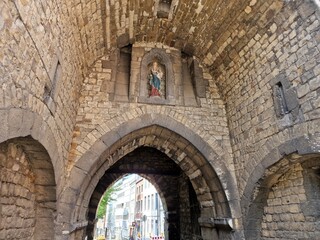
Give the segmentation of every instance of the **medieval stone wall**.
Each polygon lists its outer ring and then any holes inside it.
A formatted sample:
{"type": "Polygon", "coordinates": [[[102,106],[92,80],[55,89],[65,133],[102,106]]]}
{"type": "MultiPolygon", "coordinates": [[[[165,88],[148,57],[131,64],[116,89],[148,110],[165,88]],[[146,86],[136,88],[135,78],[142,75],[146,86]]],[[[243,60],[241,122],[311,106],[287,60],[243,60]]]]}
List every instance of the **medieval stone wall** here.
{"type": "MultiPolygon", "coordinates": [[[[1,49],[0,86],[0,116],[1,124],[0,131],[1,141],[19,136],[32,135],[44,142],[53,159],[61,162],[63,158],[67,157],[78,105],[79,90],[83,79],[82,74],[86,73],[88,66],[92,64],[97,54],[102,54],[102,49],[99,53],[88,49],[96,44],[95,39],[84,41],[74,23],[78,20],[75,15],[83,11],[82,6],[75,7],[73,2],[69,1],[64,5],[55,2],[13,1],[4,0],[0,4],[1,13],[0,26],[1,49]],[[91,45],[83,46],[82,41],[91,45]],[[39,136],[38,132],[47,133],[39,136]],[[48,138],[49,134],[53,137],[48,138]]],[[[60,164],[57,169],[61,178],[64,178],[64,165],[60,164]]],[[[91,24],[86,25],[92,32],[91,24]]]]}
{"type": "MultiPolygon", "coordinates": [[[[228,161],[228,167],[232,168],[232,161],[227,124],[223,102],[218,94],[218,90],[209,74],[204,71],[204,79],[209,82],[206,93],[206,98],[201,98],[201,107],[154,105],[138,103],[130,103],[110,101],[108,92],[112,92],[114,85],[111,84],[112,78],[112,69],[107,67],[103,68],[101,60],[109,60],[107,56],[96,62],[89,76],[85,79],[81,93],[80,101],[81,101],[78,113],[76,127],[75,127],[72,153],[74,154],[73,158],[77,159],[89,149],[104,133],[108,132],[120,124],[127,121],[132,120],[146,113],[156,113],[165,115],[185,125],[199,135],[215,148],[216,152],[228,161]]],[[[151,49],[150,46],[145,46],[146,52],[151,49]]]]}
{"type": "MultiPolygon", "coordinates": [[[[212,59],[207,59],[214,67],[212,71],[225,99],[231,139],[238,182],[239,191],[242,195],[246,186],[251,183],[249,178],[257,178],[264,170],[260,162],[269,152],[273,148],[279,146],[289,140],[303,136],[307,132],[311,134],[316,131],[316,123],[319,118],[319,60],[319,13],[313,1],[251,1],[250,5],[238,16],[237,23],[231,26],[224,34],[225,44],[221,46],[217,54],[212,59]],[[274,86],[277,82],[285,82],[284,95],[289,106],[286,113],[280,117],[276,115],[276,102],[274,94],[274,86]]],[[[285,148],[281,154],[280,155],[286,152],[285,148]]]]}
{"type": "Polygon", "coordinates": [[[52,164],[44,148],[38,143],[28,137],[8,141],[0,144],[0,200],[0,217],[1,215],[0,235],[0,239],[52,239],[55,233],[54,220],[56,212],[56,188],[52,164]]]}
{"type": "Polygon", "coordinates": [[[318,212],[316,201],[318,191],[317,178],[309,179],[313,172],[298,164],[282,176],[278,182],[270,186],[264,202],[259,197],[261,184],[269,173],[269,168],[291,153],[302,155],[319,152],[320,98],[320,18],[318,1],[300,0],[183,1],[173,0],[167,12],[159,12],[159,1],[98,1],[48,1],[2,0],[0,7],[0,144],[14,138],[14,145],[1,144],[1,201],[0,238],[26,239],[37,236],[35,215],[38,210],[47,209],[46,216],[40,216],[44,227],[50,225],[55,207],[55,190],[58,197],[59,209],[56,218],[56,235],[59,240],[64,229],[65,238],[83,227],[90,197],[105,169],[98,169],[107,158],[111,161],[102,167],[107,168],[136,147],[149,145],[163,151],[177,163],[188,153],[188,161],[179,165],[195,185],[198,199],[206,210],[214,205],[224,217],[234,217],[237,231],[242,228],[241,218],[246,228],[247,216],[258,206],[265,210],[259,216],[259,224],[254,230],[262,229],[262,238],[281,238],[288,234],[299,237],[316,237],[306,230],[318,231],[317,217],[303,207],[309,205],[318,212]],[[173,56],[173,74],[175,81],[174,101],[161,103],[157,102],[139,101],[140,62],[154,48],[173,56]],[[31,135],[24,148],[32,152],[32,146],[42,145],[47,152],[44,172],[41,152],[35,163],[41,163],[31,171],[20,148],[15,145],[22,142],[16,139],[31,135]],[[204,91],[198,91],[192,74],[187,67],[191,58],[196,61],[202,76],[204,91]],[[138,130],[151,126],[145,138],[138,130]],[[135,48],[130,62],[127,46],[135,48]],[[138,143],[128,128],[140,134],[138,143]],[[32,177],[42,183],[31,187],[32,177]],[[35,206],[38,197],[44,204],[35,206]],[[242,212],[238,208],[240,193],[242,212]],[[147,120],[146,126],[137,122],[147,120]],[[32,194],[39,191],[41,195],[32,194]]]}
{"type": "MultiPolygon", "coordinates": [[[[282,175],[272,187],[267,197],[267,203],[264,208],[264,212],[261,235],[262,239],[308,239],[316,239],[319,234],[319,225],[317,217],[319,214],[318,209],[307,204],[310,200],[310,196],[308,196],[305,183],[309,181],[307,179],[310,172],[305,176],[303,176],[303,168],[300,163],[296,163],[286,173],[282,175]],[[310,211],[314,213],[310,215],[310,211]],[[306,211],[303,209],[309,209],[306,211]]],[[[316,187],[318,180],[313,183],[312,191],[318,192],[318,188],[316,187]]]]}

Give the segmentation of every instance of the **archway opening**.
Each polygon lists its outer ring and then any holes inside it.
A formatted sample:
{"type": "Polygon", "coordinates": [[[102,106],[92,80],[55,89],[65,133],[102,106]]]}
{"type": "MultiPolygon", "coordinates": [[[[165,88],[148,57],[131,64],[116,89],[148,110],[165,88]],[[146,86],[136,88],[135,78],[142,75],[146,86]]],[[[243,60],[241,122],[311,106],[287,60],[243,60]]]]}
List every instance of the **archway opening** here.
{"type": "MultiPolygon", "coordinates": [[[[71,216],[72,226],[70,233],[76,239],[84,238],[93,239],[94,221],[98,204],[106,188],[123,175],[131,173],[137,173],[151,182],[157,188],[159,195],[163,194],[163,203],[167,208],[168,235],[170,240],[187,238],[210,239],[230,239],[234,235],[232,229],[237,228],[237,213],[233,210],[238,208],[237,201],[237,194],[233,190],[234,184],[231,174],[225,166],[221,157],[201,138],[183,125],[173,121],[169,118],[164,118],[158,115],[151,114],[120,125],[119,127],[107,133],[98,140],[77,162],[71,173],[71,178],[79,187],[76,204],[71,216]],[[181,211],[185,199],[189,202],[186,205],[192,202],[199,205],[200,217],[193,217],[198,226],[191,224],[191,217],[181,217],[185,214],[191,214],[187,211],[181,211]],[[154,156],[159,158],[149,164],[140,161],[144,159],[149,160],[154,156]],[[157,163],[164,163],[163,168],[157,167],[157,163]],[[150,150],[149,157],[142,157],[150,150]],[[191,227],[182,226],[185,221],[191,227]],[[191,196],[196,196],[194,201],[190,201],[191,196]],[[201,233],[197,235],[196,229],[200,229],[201,233]],[[188,193],[190,188],[195,194],[188,193]],[[167,127],[162,126],[164,120],[167,127]],[[180,194],[179,189],[186,192],[180,194]]],[[[73,194],[71,187],[69,193],[73,194]]]]}
{"type": "Polygon", "coordinates": [[[50,158],[47,152],[41,144],[30,137],[24,137],[9,140],[0,144],[0,235],[8,239],[39,239],[50,240],[54,239],[54,223],[56,208],[56,186],[53,168],[50,158]]]}
{"type": "Polygon", "coordinates": [[[126,174],[108,188],[101,199],[98,207],[96,216],[95,235],[94,239],[159,239],[164,239],[165,233],[165,213],[161,198],[155,186],[146,179],[136,174],[126,174]]]}
{"type": "MultiPolygon", "coordinates": [[[[135,207],[137,211],[132,221],[136,225],[134,239],[152,239],[152,237],[162,237],[165,239],[189,239],[194,238],[201,239],[201,229],[198,220],[201,214],[200,205],[197,196],[190,180],[177,164],[165,154],[155,148],[147,147],[139,147],[122,158],[106,171],[104,175],[100,180],[90,200],[88,216],[89,223],[94,223],[97,212],[97,208],[105,189],[119,179],[122,181],[127,180],[128,174],[135,173],[139,181],[136,183],[135,194],[137,191],[135,207]],[[154,216],[156,207],[160,200],[163,203],[161,209],[159,206],[158,210],[163,209],[163,218],[161,214],[154,216]]],[[[110,229],[116,235],[130,235],[130,230],[127,223],[127,230],[119,232],[120,226],[114,231],[110,229]]],[[[93,224],[89,224],[87,228],[87,233],[88,239],[92,238],[93,224]]],[[[121,209],[122,205],[117,207],[121,209]]]]}

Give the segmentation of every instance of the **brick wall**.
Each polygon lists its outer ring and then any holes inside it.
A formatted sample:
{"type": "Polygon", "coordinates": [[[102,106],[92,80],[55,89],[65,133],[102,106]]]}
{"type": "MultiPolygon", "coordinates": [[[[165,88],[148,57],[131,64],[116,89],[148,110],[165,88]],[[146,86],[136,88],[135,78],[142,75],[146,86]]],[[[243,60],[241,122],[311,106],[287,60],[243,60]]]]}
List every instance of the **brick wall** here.
{"type": "Polygon", "coordinates": [[[0,219],[0,239],[53,239],[55,229],[54,225],[54,216],[56,209],[56,191],[52,165],[49,159],[48,155],[40,144],[32,141],[30,138],[20,138],[12,141],[0,144],[0,219]]]}
{"type": "MultiPolygon", "coordinates": [[[[209,83],[206,98],[201,98],[201,107],[154,105],[141,104],[134,102],[130,103],[111,101],[109,99],[109,93],[113,91],[112,76],[112,67],[103,68],[101,61],[105,60],[109,61],[108,57],[104,57],[95,63],[89,76],[85,79],[81,93],[80,102],[80,106],[78,111],[77,122],[74,133],[73,148],[74,157],[77,158],[87,150],[103,134],[109,131],[119,123],[133,119],[149,111],[162,114],[169,116],[186,125],[209,142],[215,142],[220,150],[217,149],[218,154],[225,156],[228,160],[232,169],[231,152],[228,133],[227,124],[223,102],[218,94],[218,90],[209,74],[204,71],[204,77],[209,83]],[[115,121],[116,118],[121,118],[120,122],[115,121]],[[222,147],[226,149],[222,151],[222,147]]],[[[146,49],[151,49],[148,45],[146,49]]]]}
{"type": "MultiPolygon", "coordinates": [[[[156,18],[158,0],[153,3],[146,1],[54,1],[49,3],[5,0],[0,2],[0,76],[0,122],[0,142],[14,137],[29,135],[40,138],[45,145],[55,165],[56,181],[60,183],[68,175],[65,170],[71,171],[78,160],[86,154],[95,143],[100,144],[101,137],[127,122],[133,121],[146,114],[157,114],[168,117],[192,130],[193,134],[207,142],[217,155],[210,161],[213,166],[221,157],[232,175],[235,171],[238,186],[227,186],[226,192],[246,194],[245,200],[251,198],[246,191],[248,185],[253,185],[271,163],[260,163],[273,149],[277,149],[276,161],[284,155],[297,151],[302,153],[320,148],[317,143],[311,144],[309,140],[319,128],[320,111],[319,90],[319,24],[319,11],[314,1],[308,0],[287,1],[277,0],[258,1],[254,0],[212,2],[174,1],[166,19],[156,18]],[[194,56],[200,63],[204,81],[208,83],[204,96],[198,98],[196,104],[189,106],[183,103],[183,92],[177,91],[178,104],[159,105],[117,100],[110,96],[115,90],[113,77],[118,68],[114,66],[115,47],[122,47],[133,43],[139,46],[140,53],[147,53],[153,48],[194,56]],[[306,137],[301,149],[294,148],[301,137],[306,137]]],[[[58,184],[58,192],[62,191],[64,184],[58,184]]],[[[133,63],[138,64],[141,59],[137,58],[133,63]]],[[[177,64],[175,74],[179,72],[177,64]]],[[[122,72],[127,76],[129,72],[122,72]]]]}
{"type": "Polygon", "coordinates": [[[262,229],[261,236],[263,239],[282,238],[290,239],[305,238],[305,239],[316,236],[313,229],[301,210],[301,204],[307,200],[303,183],[302,169],[301,164],[295,164],[290,170],[281,176],[276,184],[273,185],[267,197],[267,204],[264,208],[264,214],[262,224],[262,229]]]}
{"type": "Polygon", "coordinates": [[[0,221],[0,239],[30,239],[34,236],[36,208],[35,207],[36,202],[35,201],[36,196],[34,182],[34,174],[32,173],[30,165],[24,152],[21,148],[11,143],[12,144],[2,144],[0,152],[0,177],[1,183],[0,213],[1,214],[0,221]]]}
{"type": "Polygon", "coordinates": [[[267,198],[261,225],[261,238],[264,239],[316,239],[319,234],[319,220],[317,216],[319,215],[319,207],[315,202],[317,197],[319,194],[319,178],[317,173],[312,169],[319,169],[318,164],[313,159],[313,164],[310,165],[311,161],[310,160],[302,164],[298,163],[292,164],[287,172],[281,175],[271,187],[269,192],[267,198]]]}
{"type": "MultiPolygon", "coordinates": [[[[242,194],[248,180],[261,160],[273,146],[278,146],[288,140],[302,135],[303,131],[309,126],[309,121],[320,119],[319,108],[319,51],[319,11],[312,1],[251,1],[245,10],[238,15],[236,23],[229,27],[229,31],[225,31],[223,37],[226,41],[215,55],[204,61],[212,64],[212,72],[221,90],[226,103],[227,114],[240,194],[242,194]],[[289,92],[286,96],[288,103],[294,103],[296,109],[281,117],[276,116],[273,88],[274,83],[283,79],[287,81],[289,92]]],[[[316,130],[311,127],[309,133],[316,130]]]]}
{"type": "MultiPolygon", "coordinates": [[[[75,11],[71,10],[73,6],[69,0],[67,6],[57,2],[11,1],[3,0],[0,4],[1,17],[0,24],[1,51],[0,56],[1,62],[0,73],[1,77],[0,86],[0,110],[3,110],[0,117],[2,124],[0,128],[1,142],[14,135],[19,136],[19,134],[10,134],[7,129],[9,124],[22,116],[13,117],[9,110],[14,108],[27,110],[41,117],[36,127],[40,127],[43,121],[48,126],[54,137],[51,145],[58,146],[59,159],[66,157],[70,146],[71,135],[75,121],[75,116],[78,106],[78,94],[87,66],[91,65],[98,53],[88,50],[82,50],[80,39],[80,33],[74,25],[76,18],[74,17],[75,11]],[[61,67],[60,79],[55,79],[58,61],[61,67]],[[51,91],[55,93],[52,101],[46,101],[46,95],[51,91]],[[89,57],[87,52],[94,53],[89,57]],[[89,61],[85,64],[84,59],[89,61]]],[[[28,125],[30,119],[22,119],[21,126],[28,125]]],[[[59,172],[64,167],[59,166],[59,172]]]]}

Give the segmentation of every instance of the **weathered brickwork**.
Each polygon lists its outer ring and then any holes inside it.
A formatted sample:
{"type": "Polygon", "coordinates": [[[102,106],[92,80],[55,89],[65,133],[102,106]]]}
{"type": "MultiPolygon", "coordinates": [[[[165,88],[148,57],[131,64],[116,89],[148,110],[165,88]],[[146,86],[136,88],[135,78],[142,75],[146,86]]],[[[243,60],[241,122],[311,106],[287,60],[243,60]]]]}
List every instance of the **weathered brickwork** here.
{"type": "MultiPolygon", "coordinates": [[[[215,56],[204,60],[215,66],[214,73],[218,84],[226,101],[227,114],[229,123],[231,140],[235,159],[235,167],[237,171],[239,190],[242,193],[248,179],[263,156],[267,153],[267,149],[263,149],[267,143],[277,146],[295,136],[301,136],[303,129],[313,128],[307,124],[298,125],[303,121],[319,119],[319,98],[318,91],[320,86],[318,69],[319,47],[319,13],[312,1],[252,1],[245,11],[239,15],[237,23],[231,26],[229,31],[225,33],[225,42],[215,56]],[[299,105],[298,116],[294,121],[290,115],[280,120],[276,118],[271,85],[281,73],[290,83],[292,91],[292,97],[297,96],[299,105]],[[282,129],[295,125],[293,129],[282,129]]],[[[290,94],[287,99],[289,103],[290,94]]]]}
{"type": "MultiPolygon", "coordinates": [[[[138,148],[149,147],[166,155],[172,162],[191,182],[194,191],[187,191],[187,181],[181,183],[180,199],[190,198],[180,203],[179,233],[175,233],[173,239],[189,239],[192,232],[199,238],[198,224],[203,239],[273,239],[316,238],[319,234],[319,211],[320,185],[318,179],[320,144],[320,4],[318,0],[245,0],[207,1],[177,0],[167,1],[165,10],[159,0],[150,1],[130,0],[59,0],[55,1],[1,0],[0,5],[0,193],[0,239],[83,239],[86,227],[92,232],[96,205],[107,184],[104,180],[116,176],[104,174],[138,148]],[[154,58],[166,69],[165,95],[150,99],[146,76],[154,58]],[[231,220],[233,231],[224,220],[231,220]],[[187,209],[191,203],[196,206],[193,210],[187,209]]],[[[169,201],[173,191],[161,187],[160,194],[169,201]]],[[[131,167],[132,161],[121,166],[133,172],[146,168],[131,167]]],[[[156,183],[160,178],[144,174],[156,183]]],[[[156,164],[163,172],[167,169],[156,164]]]]}
{"type": "Polygon", "coordinates": [[[35,221],[35,199],[34,174],[32,173],[30,165],[24,152],[21,148],[11,143],[12,144],[2,144],[0,152],[0,184],[1,188],[0,209],[0,239],[30,239],[34,235],[35,221]]]}
{"type": "MultiPolygon", "coordinates": [[[[201,107],[185,107],[158,105],[149,105],[145,104],[116,102],[109,101],[108,92],[112,91],[113,84],[109,84],[111,80],[112,73],[112,69],[102,67],[102,60],[109,60],[105,57],[97,61],[88,78],[85,79],[81,94],[80,103],[74,135],[73,147],[75,156],[78,158],[86,151],[104,134],[108,132],[122,123],[147,113],[159,113],[170,117],[185,125],[203,138],[215,147],[218,154],[225,157],[229,162],[232,171],[231,152],[223,102],[220,97],[218,91],[210,75],[204,71],[204,77],[209,83],[207,90],[207,98],[201,98],[201,107]]],[[[145,49],[151,49],[148,45],[145,49]]]]}
{"type": "Polygon", "coordinates": [[[93,59],[86,64],[81,63],[82,59],[90,59],[84,57],[76,44],[76,39],[80,39],[80,33],[67,24],[62,28],[58,25],[64,22],[71,22],[72,17],[67,14],[72,6],[68,10],[67,6],[61,7],[55,2],[48,3],[28,1],[18,1],[14,2],[5,0],[0,3],[1,18],[0,23],[0,51],[0,73],[1,77],[0,86],[0,109],[4,111],[1,115],[1,125],[0,129],[2,142],[13,136],[9,133],[8,124],[22,118],[21,124],[29,124],[32,120],[25,116],[15,116],[15,112],[9,113],[8,109],[13,108],[24,109],[35,113],[43,118],[38,123],[40,128],[41,121],[46,122],[54,137],[50,141],[58,146],[59,158],[66,158],[70,146],[71,134],[75,121],[75,116],[78,105],[78,93],[81,82],[81,75],[87,71],[78,66],[90,66],[93,59]],[[55,90],[58,92],[53,104],[47,104],[44,99],[45,88],[54,89],[53,82],[56,58],[60,61],[62,69],[62,75],[55,90]],[[76,59],[73,55],[75,52],[78,56],[76,59]]]}
{"type": "MultiPolygon", "coordinates": [[[[268,195],[267,204],[264,208],[264,212],[261,235],[262,239],[316,239],[319,234],[319,226],[315,217],[306,215],[303,211],[303,206],[308,201],[304,184],[303,169],[300,163],[293,165],[285,174],[284,173],[272,187],[268,195]]],[[[316,209],[312,210],[316,212],[316,209]]]]}
{"type": "Polygon", "coordinates": [[[5,142],[0,145],[0,184],[1,188],[0,209],[1,221],[0,230],[0,239],[52,239],[54,235],[53,221],[56,208],[56,191],[52,165],[48,155],[41,145],[33,142],[28,138],[20,138],[13,141],[5,142]]]}

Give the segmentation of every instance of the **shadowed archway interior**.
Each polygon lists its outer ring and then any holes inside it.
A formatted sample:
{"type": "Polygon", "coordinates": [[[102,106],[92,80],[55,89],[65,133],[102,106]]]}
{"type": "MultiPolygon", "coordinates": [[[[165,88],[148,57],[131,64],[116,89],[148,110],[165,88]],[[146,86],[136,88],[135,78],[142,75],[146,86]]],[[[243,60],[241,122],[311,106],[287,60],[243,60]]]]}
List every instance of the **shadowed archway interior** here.
{"type": "Polygon", "coordinates": [[[195,236],[201,237],[200,227],[198,221],[200,214],[200,206],[197,200],[195,192],[190,181],[175,162],[165,154],[155,148],[147,147],[139,147],[122,158],[109,168],[100,180],[94,191],[90,200],[88,212],[88,218],[89,224],[87,228],[86,234],[90,240],[93,236],[94,222],[98,205],[105,190],[118,179],[126,174],[135,173],[149,180],[156,188],[163,203],[165,211],[167,229],[165,229],[167,235],[171,239],[178,239],[182,236],[189,238],[195,236]],[[190,209],[191,203],[194,211],[186,211],[186,209],[190,209]],[[179,205],[183,205],[183,210],[182,212],[179,205]],[[183,229],[180,225],[181,220],[183,223],[183,229]]]}
{"type": "MultiPolygon", "coordinates": [[[[93,179],[99,179],[94,188],[87,189],[85,194],[91,193],[88,197],[88,208],[84,208],[79,213],[85,214],[89,224],[87,228],[87,237],[92,237],[93,226],[96,209],[99,203],[101,197],[107,187],[124,174],[135,173],[145,176],[149,181],[155,185],[164,203],[168,216],[168,230],[170,239],[179,239],[183,235],[198,233],[200,237],[201,233],[197,230],[202,223],[198,222],[198,217],[226,217],[230,216],[230,210],[223,190],[216,174],[198,150],[184,138],[169,130],[159,126],[155,125],[137,130],[125,136],[115,143],[100,156],[98,162],[91,168],[97,170],[93,175],[93,179]],[[199,206],[199,215],[195,216],[191,220],[191,216],[184,216],[180,211],[179,206],[185,201],[181,197],[183,194],[188,196],[186,206],[192,203],[199,206]],[[181,218],[188,219],[189,225],[181,229],[179,225],[181,218]],[[193,186],[190,192],[189,186],[193,186]],[[195,196],[192,200],[189,196],[195,196]],[[181,192],[187,190],[186,194],[181,192]],[[195,226],[190,224],[196,222],[195,226]]],[[[213,230],[215,235],[217,230],[213,230]]],[[[84,207],[86,203],[82,203],[84,207]]],[[[90,186],[93,186],[92,181],[90,186]]]]}

